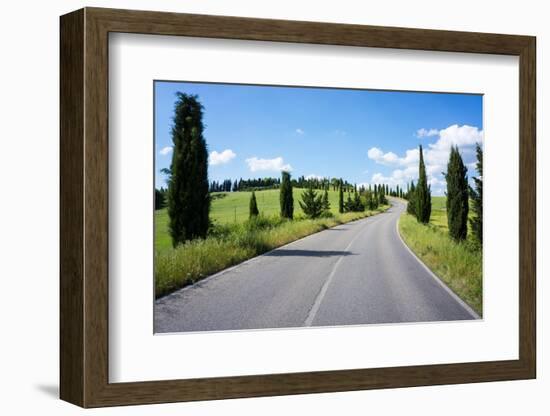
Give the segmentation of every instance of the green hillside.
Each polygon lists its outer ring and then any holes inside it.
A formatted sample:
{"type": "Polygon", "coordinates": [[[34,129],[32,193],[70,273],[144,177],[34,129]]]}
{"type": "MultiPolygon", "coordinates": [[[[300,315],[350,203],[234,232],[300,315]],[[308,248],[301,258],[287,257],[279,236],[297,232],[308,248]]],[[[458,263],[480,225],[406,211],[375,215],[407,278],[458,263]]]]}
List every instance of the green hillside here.
{"type": "MultiPolygon", "coordinates": [[[[247,220],[249,215],[249,203],[251,192],[231,192],[229,193],[213,193],[210,215],[211,220],[218,224],[222,224],[241,223],[247,220]]],[[[260,213],[265,216],[279,215],[280,210],[279,195],[279,189],[269,189],[271,190],[257,191],[255,192],[260,213]]],[[[171,241],[168,231],[168,216],[166,208],[155,211],[155,246],[157,250],[171,247],[171,241]]],[[[298,202],[304,189],[293,188],[294,202],[294,215],[297,217],[303,214],[298,202]]],[[[329,193],[329,199],[331,206],[331,211],[336,214],[338,211],[338,191],[331,191],[329,193]]],[[[344,198],[348,197],[345,193],[344,198]]]]}

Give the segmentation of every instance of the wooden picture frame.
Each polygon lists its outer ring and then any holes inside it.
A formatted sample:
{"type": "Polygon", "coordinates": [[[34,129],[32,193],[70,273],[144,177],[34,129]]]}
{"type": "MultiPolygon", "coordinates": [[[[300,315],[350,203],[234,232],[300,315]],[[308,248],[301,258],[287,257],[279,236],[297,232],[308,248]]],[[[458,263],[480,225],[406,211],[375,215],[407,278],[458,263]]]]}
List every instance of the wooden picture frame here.
{"type": "Polygon", "coordinates": [[[60,20],[60,109],[61,113],[60,196],[60,395],[62,399],[83,407],[92,407],[344,391],[536,378],[536,370],[536,96],[536,41],[534,37],[524,36],[275,20],[92,8],[86,8],[62,16],[60,20]],[[348,370],[124,383],[108,383],[108,221],[108,35],[115,32],[285,42],[510,55],[518,56],[520,69],[519,114],[520,205],[519,211],[519,359],[515,360],[348,370]]]}

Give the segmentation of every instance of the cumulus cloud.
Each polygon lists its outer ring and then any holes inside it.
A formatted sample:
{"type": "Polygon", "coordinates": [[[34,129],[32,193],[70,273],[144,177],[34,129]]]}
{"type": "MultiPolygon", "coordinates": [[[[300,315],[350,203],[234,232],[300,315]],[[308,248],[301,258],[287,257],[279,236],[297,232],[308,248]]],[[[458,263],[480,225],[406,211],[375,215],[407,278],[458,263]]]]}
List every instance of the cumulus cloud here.
{"type": "Polygon", "coordinates": [[[421,138],[428,137],[437,136],[439,133],[440,132],[436,129],[428,129],[422,128],[418,130],[417,129],[416,136],[417,138],[421,138]]]}
{"type": "Polygon", "coordinates": [[[226,149],[221,152],[213,151],[210,153],[209,158],[209,164],[213,166],[218,165],[225,164],[229,162],[236,157],[236,154],[230,149],[226,149]]]}
{"type": "Polygon", "coordinates": [[[254,157],[246,159],[246,162],[251,172],[262,171],[291,171],[292,169],[291,164],[285,164],[282,157],[278,157],[271,159],[266,159],[254,157]]]}
{"type": "Polygon", "coordinates": [[[298,127],[295,131],[296,134],[300,135],[304,135],[305,133],[303,129],[299,128],[298,127]]]}
{"type": "MultiPolygon", "coordinates": [[[[427,176],[434,195],[442,195],[446,185],[443,174],[446,169],[451,147],[458,146],[464,161],[469,170],[469,176],[475,175],[475,153],[474,149],[475,143],[483,143],[483,131],[476,127],[467,125],[460,126],[455,124],[434,133],[430,130],[420,128],[418,135],[423,134],[423,137],[430,137],[439,136],[436,141],[425,146],[423,150],[427,176]]],[[[382,165],[396,167],[389,176],[378,173],[372,174],[371,183],[405,186],[412,180],[417,181],[419,152],[417,148],[407,150],[405,154],[401,157],[392,152],[385,152],[378,148],[371,148],[368,152],[368,158],[382,165]]]]}
{"type": "Polygon", "coordinates": [[[473,154],[472,149],[475,144],[483,142],[483,131],[476,127],[465,125],[463,126],[453,125],[439,131],[439,138],[434,144],[429,144],[425,156],[426,162],[429,164],[446,165],[448,161],[449,153],[452,146],[458,146],[460,150],[463,154],[473,154]]]}
{"type": "Polygon", "coordinates": [[[165,146],[167,147],[163,147],[159,152],[159,154],[165,156],[171,153],[173,149],[171,146],[165,146]]]}
{"type": "Polygon", "coordinates": [[[369,159],[373,160],[377,163],[384,165],[391,166],[406,166],[412,163],[417,163],[419,154],[418,149],[413,149],[407,150],[404,157],[400,158],[396,154],[392,152],[388,152],[384,153],[381,149],[374,147],[369,149],[367,153],[369,159]]]}

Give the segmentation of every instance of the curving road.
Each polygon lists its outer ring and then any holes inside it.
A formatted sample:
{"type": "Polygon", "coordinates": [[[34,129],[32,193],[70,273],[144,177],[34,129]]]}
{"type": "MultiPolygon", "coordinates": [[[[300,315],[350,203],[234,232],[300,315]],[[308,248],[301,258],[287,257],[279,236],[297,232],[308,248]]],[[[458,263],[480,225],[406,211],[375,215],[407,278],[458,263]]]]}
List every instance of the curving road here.
{"type": "Polygon", "coordinates": [[[198,283],[175,292],[156,301],[154,308],[155,333],[194,331],[208,331],[292,327],[439,321],[478,319],[477,315],[448,289],[420,262],[402,241],[397,230],[398,220],[406,205],[397,200],[392,200],[392,206],[387,212],[317,233],[225,270],[198,283]]]}

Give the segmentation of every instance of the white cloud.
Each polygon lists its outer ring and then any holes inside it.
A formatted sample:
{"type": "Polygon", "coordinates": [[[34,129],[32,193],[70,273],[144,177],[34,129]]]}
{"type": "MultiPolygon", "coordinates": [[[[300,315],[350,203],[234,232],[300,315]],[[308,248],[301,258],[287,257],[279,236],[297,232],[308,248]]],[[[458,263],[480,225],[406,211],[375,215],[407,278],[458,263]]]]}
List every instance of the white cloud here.
{"type": "Polygon", "coordinates": [[[427,164],[434,164],[444,166],[447,164],[451,147],[454,146],[458,146],[463,156],[466,154],[472,154],[472,147],[477,143],[481,143],[483,140],[483,131],[478,129],[479,128],[466,125],[461,126],[453,125],[439,131],[439,139],[434,143],[429,145],[425,152],[425,159],[427,164]]]}
{"type": "Polygon", "coordinates": [[[165,146],[167,147],[163,147],[159,152],[159,154],[165,156],[171,153],[173,149],[171,146],[165,146]]]}
{"type": "Polygon", "coordinates": [[[236,157],[236,155],[231,149],[227,149],[221,152],[213,151],[210,154],[209,160],[209,164],[214,166],[217,165],[225,164],[229,162],[236,157]]]}
{"type": "Polygon", "coordinates": [[[406,166],[412,163],[416,163],[418,160],[418,156],[419,154],[418,149],[413,149],[407,150],[403,158],[399,158],[395,153],[391,152],[384,153],[381,149],[374,147],[369,149],[367,154],[369,159],[373,160],[377,163],[384,165],[391,166],[391,165],[398,166],[406,166]]]}
{"type": "Polygon", "coordinates": [[[295,131],[295,133],[299,135],[303,135],[305,134],[304,130],[300,129],[302,128],[297,128],[295,131]]]}
{"type": "Polygon", "coordinates": [[[262,171],[291,171],[292,169],[291,164],[284,164],[284,161],[282,157],[278,157],[271,159],[265,159],[254,157],[246,159],[246,162],[251,172],[262,171]]]}
{"type": "Polygon", "coordinates": [[[439,134],[439,131],[436,129],[428,129],[422,128],[418,130],[417,129],[416,136],[417,138],[430,137],[435,136],[439,134]]]}
{"type": "MultiPolygon", "coordinates": [[[[474,149],[475,143],[483,143],[483,131],[475,127],[467,125],[459,126],[455,124],[435,133],[431,130],[420,129],[418,134],[423,134],[423,137],[439,136],[435,142],[424,146],[423,151],[428,181],[432,188],[432,195],[443,195],[446,185],[443,173],[446,169],[451,147],[458,146],[464,161],[469,170],[468,176],[474,176],[473,168],[475,168],[475,153],[474,149]]],[[[396,167],[389,176],[378,172],[372,175],[371,183],[405,186],[412,180],[417,181],[419,152],[417,148],[407,150],[404,156],[400,157],[392,152],[385,152],[377,148],[370,148],[367,156],[378,164],[396,167]]]]}

